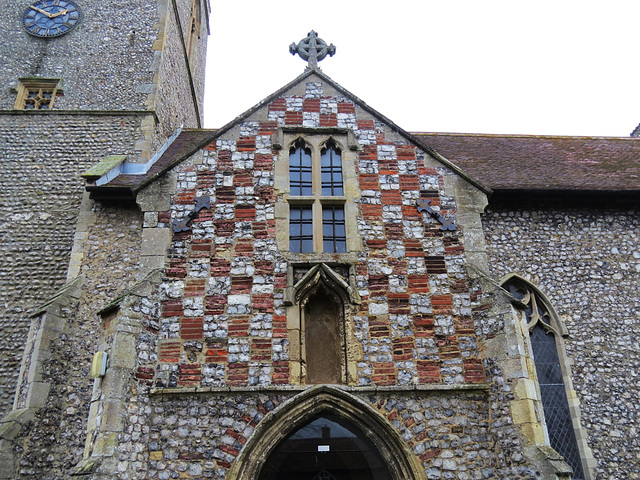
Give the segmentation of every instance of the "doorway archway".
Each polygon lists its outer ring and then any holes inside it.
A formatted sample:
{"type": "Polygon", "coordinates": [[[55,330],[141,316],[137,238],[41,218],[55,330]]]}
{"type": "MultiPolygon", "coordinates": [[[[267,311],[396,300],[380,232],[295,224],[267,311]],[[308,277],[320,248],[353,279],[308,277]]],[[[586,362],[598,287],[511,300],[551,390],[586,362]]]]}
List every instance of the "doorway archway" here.
{"type": "Polygon", "coordinates": [[[332,480],[332,476],[338,480],[345,478],[349,480],[425,480],[424,471],[417,457],[412,453],[394,428],[374,409],[348,392],[335,386],[319,385],[306,390],[271,412],[262,420],[234,463],[229,473],[229,480],[271,480],[277,478],[290,478],[314,480],[332,480]],[[291,468],[283,465],[287,456],[292,460],[296,448],[302,449],[298,465],[291,468]],[[358,449],[351,458],[347,452],[349,448],[358,449]],[[332,446],[336,455],[321,457],[326,453],[331,453],[332,446]],[[352,462],[352,466],[342,467],[344,462],[352,462]],[[333,474],[330,468],[317,468],[325,466],[334,467],[333,474]],[[337,478],[334,472],[340,472],[342,476],[337,478]],[[304,452],[315,448],[315,452],[304,452]],[[316,463],[315,454],[320,455],[316,463]],[[301,474],[295,478],[294,473],[301,474]],[[323,443],[323,427],[325,438],[323,443]]]}

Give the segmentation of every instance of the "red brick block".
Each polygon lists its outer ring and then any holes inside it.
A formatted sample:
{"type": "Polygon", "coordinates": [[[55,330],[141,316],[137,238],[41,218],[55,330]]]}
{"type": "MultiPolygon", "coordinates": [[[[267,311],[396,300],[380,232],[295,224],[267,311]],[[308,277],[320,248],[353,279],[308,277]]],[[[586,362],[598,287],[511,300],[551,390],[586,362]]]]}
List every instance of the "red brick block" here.
{"type": "MultiPolygon", "coordinates": [[[[362,160],[377,160],[378,157],[377,152],[377,146],[375,145],[364,145],[363,148],[362,152],[359,153],[359,158],[362,160]]],[[[366,175],[370,175],[372,174],[368,174],[366,175]]]]}
{"type": "Polygon", "coordinates": [[[303,113],[299,111],[287,111],[285,115],[285,124],[288,125],[298,125],[302,124],[303,120],[303,113]]]}
{"type": "Polygon", "coordinates": [[[481,360],[477,359],[468,359],[463,361],[464,371],[464,376],[465,382],[472,383],[484,383],[486,379],[484,367],[481,360]]]}
{"type": "Polygon", "coordinates": [[[383,205],[402,205],[402,199],[400,190],[381,190],[381,200],[383,205]]]}
{"type": "Polygon", "coordinates": [[[246,385],[248,382],[248,364],[244,363],[234,363],[236,362],[227,364],[227,383],[230,385],[246,385]]]}
{"type": "Polygon", "coordinates": [[[347,102],[338,102],[338,113],[355,113],[355,107],[353,103],[347,102]]]}
{"type": "Polygon", "coordinates": [[[194,339],[202,339],[204,335],[204,321],[203,317],[183,317],[181,320],[181,329],[180,334],[181,338],[185,340],[194,339]]]}
{"type": "Polygon", "coordinates": [[[254,311],[262,313],[274,313],[274,302],[273,295],[256,295],[258,294],[252,296],[252,304],[254,311]]]}
{"type": "Polygon", "coordinates": [[[181,364],[178,368],[178,386],[186,386],[199,385],[202,379],[201,366],[200,364],[181,364]]]}
{"type": "Polygon", "coordinates": [[[379,190],[379,176],[372,174],[361,174],[359,178],[360,182],[360,186],[361,190],[379,190]]]}
{"type": "Polygon", "coordinates": [[[358,129],[365,130],[373,130],[375,129],[375,125],[373,120],[361,120],[357,122],[358,128],[358,129]]]}
{"type": "Polygon", "coordinates": [[[393,355],[394,361],[401,361],[412,360],[414,356],[413,354],[415,346],[413,337],[394,338],[392,342],[393,350],[393,355]]]}
{"type": "Polygon", "coordinates": [[[271,170],[273,167],[273,155],[265,154],[259,154],[257,153],[254,158],[254,170],[271,170]]]}
{"type": "Polygon", "coordinates": [[[419,179],[417,175],[399,175],[400,190],[405,191],[419,191],[419,179]]]}
{"type": "Polygon", "coordinates": [[[419,383],[437,383],[441,381],[440,374],[439,365],[437,361],[433,360],[417,360],[417,370],[419,383]]]}
{"type": "Polygon", "coordinates": [[[386,175],[398,175],[398,163],[396,159],[379,159],[379,173],[386,175]]]}
{"type": "Polygon", "coordinates": [[[219,315],[224,314],[226,304],[227,304],[227,295],[214,295],[210,296],[205,296],[205,315],[219,315]]]}
{"type": "Polygon", "coordinates": [[[278,127],[277,121],[262,121],[264,122],[259,122],[258,127],[258,134],[261,135],[270,135],[276,132],[278,127]]]}
{"type": "Polygon", "coordinates": [[[396,150],[397,156],[399,160],[415,160],[416,156],[415,147],[411,145],[397,145],[396,150]]]}
{"type": "Polygon", "coordinates": [[[283,98],[278,98],[271,102],[269,106],[269,111],[285,111],[286,109],[286,100],[283,98]]]}
{"type": "Polygon", "coordinates": [[[180,359],[181,353],[181,342],[175,341],[165,341],[159,344],[158,351],[159,361],[163,363],[178,363],[180,359]]]}
{"type": "Polygon", "coordinates": [[[414,239],[404,238],[405,252],[406,257],[424,257],[424,249],[420,240],[418,239],[414,239]]]}
{"type": "Polygon", "coordinates": [[[235,211],[235,216],[238,221],[251,221],[255,220],[256,216],[256,210],[254,205],[237,205],[235,211]]]}
{"type": "Polygon", "coordinates": [[[234,203],[236,198],[235,191],[235,187],[231,186],[227,187],[221,186],[216,189],[216,199],[218,203],[234,203]]]}
{"type": "Polygon", "coordinates": [[[205,362],[209,364],[222,364],[227,362],[228,358],[228,353],[226,348],[207,348],[205,351],[205,362]]]}
{"type": "Polygon", "coordinates": [[[363,219],[380,220],[382,217],[382,205],[376,204],[362,204],[361,207],[363,219]]]}
{"type": "Polygon", "coordinates": [[[337,115],[333,113],[321,113],[320,116],[320,126],[331,127],[335,127],[338,123],[337,119],[337,115]]]}
{"type": "Polygon", "coordinates": [[[394,240],[401,240],[405,238],[404,233],[403,224],[399,223],[386,223],[384,227],[385,235],[387,239],[394,240]]]}
{"type": "Polygon", "coordinates": [[[388,294],[389,313],[399,315],[406,314],[410,314],[409,293],[401,293],[399,294],[388,294]]]}
{"type": "Polygon", "coordinates": [[[206,280],[198,278],[188,278],[185,285],[184,292],[184,296],[204,296],[206,287],[206,280]]]}
{"type": "Polygon", "coordinates": [[[242,136],[237,140],[236,147],[237,151],[251,151],[255,150],[256,140],[254,136],[242,136]]]}
{"type": "Polygon", "coordinates": [[[250,293],[252,288],[253,282],[252,277],[242,276],[232,276],[231,279],[231,294],[250,293]]]}
{"type": "Polygon", "coordinates": [[[306,112],[310,112],[319,113],[320,111],[320,99],[313,99],[307,98],[303,100],[303,111],[306,112]]]}
{"type": "Polygon", "coordinates": [[[183,304],[182,300],[166,300],[161,302],[162,310],[162,317],[168,317],[179,316],[183,315],[183,304]]]}
{"type": "Polygon", "coordinates": [[[184,192],[174,195],[172,200],[174,204],[189,204],[189,205],[194,203],[195,196],[195,192],[193,191],[189,191],[191,192],[184,192]]]}

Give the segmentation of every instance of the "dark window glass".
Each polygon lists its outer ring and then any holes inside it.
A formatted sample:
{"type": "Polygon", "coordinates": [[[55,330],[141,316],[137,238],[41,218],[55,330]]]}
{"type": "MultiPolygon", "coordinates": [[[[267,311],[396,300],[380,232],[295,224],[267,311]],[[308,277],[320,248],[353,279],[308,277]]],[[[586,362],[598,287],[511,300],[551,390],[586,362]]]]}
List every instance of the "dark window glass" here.
{"type": "Polygon", "coordinates": [[[340,480],[344,479],[355,480],[391,480],[391,476],[384,460],[372,442],[356,427],[335,415],[325,414],[314,419],[289,435],[276,447],[267,460],[257,480],[340,480]]]}
{"type": "Polygon", "coordinates": [[[324,205],[322,213],[323,219],[323,252],[338,253],[346,252],[346,235],[345,228],[344,207],[340,206],[330,206],[324,205]]]}
{"type": "Polygon", "coordinates": [[[313,237],[312,208],[309,206],[290,206],[290,229],[289,233],[290,245],[290,251],[304,253],[313,251],[313,237]]]}
{"type": "Polygon", "coordinates": [[[289,159],[290,163],[289,169],[290,177],[290,194],[296,196],[312,195],[312,166],[311,153],[310,149],[306,148],[302,142],[296,142],[290,151],[289,159]]]}
{"type": "Polygon", "coordinates": [[[321,166],[322,188],[322,195],[327,196],[339,196],[343,195],[342,164],[340,150],[331,142],[321,153],[321,166]]]}
{"type": "Polygon", "coordinates": [[[583,480],[584,476],[569,407],[554,335],[546,332],[539,323],[530,334],[535,364],[541,393],[544,412],[551,446],[563,456],[565,460],[573,469],[573,480],[583,480]]]}

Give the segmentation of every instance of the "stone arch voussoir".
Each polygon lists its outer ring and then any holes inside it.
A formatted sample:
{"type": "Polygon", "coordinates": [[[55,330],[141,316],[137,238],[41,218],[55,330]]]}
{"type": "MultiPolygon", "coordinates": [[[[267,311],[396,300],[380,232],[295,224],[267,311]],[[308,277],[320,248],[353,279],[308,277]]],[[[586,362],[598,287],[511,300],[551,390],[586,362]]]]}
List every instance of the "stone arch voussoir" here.
{"type": "Polygon", "coordinates": [[[336,415],[348,421],[369,437],[387,464],[394,480],[425,480],[426,476],[418,459],[409,449],[396,430],[373,408],[347,391],[334,386],[320,385],[308,389],[286,402],[265,416],[235,461],[227,477],[231,480],[254,480],[258,478],[261,470],[271,453],[279,443],[297,428],[313,417],[324,412],[336,415]]]}

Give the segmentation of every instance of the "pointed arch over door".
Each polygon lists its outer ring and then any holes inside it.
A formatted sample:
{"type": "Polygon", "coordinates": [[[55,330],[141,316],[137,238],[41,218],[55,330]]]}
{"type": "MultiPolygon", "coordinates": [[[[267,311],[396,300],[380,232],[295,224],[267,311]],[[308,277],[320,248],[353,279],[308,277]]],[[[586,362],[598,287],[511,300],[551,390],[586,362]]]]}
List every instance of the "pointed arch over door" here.
{"type": "MultiPolygon", "coordinates": [[[[336,387],[324,385],[310,388],[268,414],[257,427],[253,436],[245,446],[229,472],[229,479],[234,480],[271,480],[282,464],[282,455],[288,455],[286,442],[296,437],[313,436],[310,431],[317,428],[321,439],[324,427],[325,438],[330,438],[332,427],[336,437],[362,450],[354,456],[354,465],[347,467],[357,469],[355,462],[369,462],[371,466],[364,477],[351,477],[375,480],[425,480],[425,475],[419,461],[408,448],[390,424],[376,411],[367,404],[336,387]]],[[[321,468],[309,478],[331,478],[332,471],[321,468]]],[[[331,447],[331,442],[319,443],[314,447],[331,447]]],[[[333,460],[339,464],[345,460],[337,455],[333,460]]],[[[309,468],[307,473],[311,474],[314,468],[309,468]]],[[[365,471],[360,463],[361,472],[365,471]]],[[[327,462],[323,466],[332,466],[327,462]]]]}

